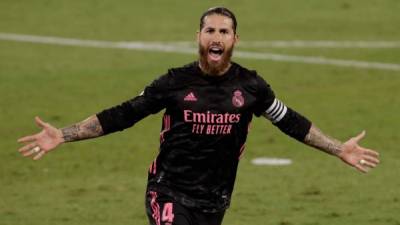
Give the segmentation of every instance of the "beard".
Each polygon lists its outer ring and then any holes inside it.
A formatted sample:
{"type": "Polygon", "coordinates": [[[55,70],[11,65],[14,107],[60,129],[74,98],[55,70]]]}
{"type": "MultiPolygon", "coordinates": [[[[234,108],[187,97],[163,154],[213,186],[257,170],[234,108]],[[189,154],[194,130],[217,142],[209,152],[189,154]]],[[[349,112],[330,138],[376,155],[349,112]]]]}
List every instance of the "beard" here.
{"type": "Polygon", "coordinates": [[[199,58],[200,64],[202,71],[208,75],[222,75],[227,69],[230,65],[231,59],[233,53],[234,45],[232,45],[232,47],[225,49],[223,53],[222,52],[222,57],[220,61],[218,62],[210,62],[208,59],[209,50],[206,46],[202,45],[199,42],[198,50],[199,48],[199,58]]]}

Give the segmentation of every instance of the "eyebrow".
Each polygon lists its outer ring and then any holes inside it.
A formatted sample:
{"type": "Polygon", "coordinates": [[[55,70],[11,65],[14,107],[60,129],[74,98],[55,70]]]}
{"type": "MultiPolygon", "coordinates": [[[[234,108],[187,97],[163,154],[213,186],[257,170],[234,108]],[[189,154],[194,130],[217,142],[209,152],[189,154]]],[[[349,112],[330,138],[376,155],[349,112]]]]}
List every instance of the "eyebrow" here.
{"type": "Polygon", "coordinates": [[[216,30],[220,31],[229,32],[230,29],[228,28],[222,27],[224,28],[216,28],[211,26],[207,26],[207,27],[202,28],[207,31],[212,30],[216,30]]]}

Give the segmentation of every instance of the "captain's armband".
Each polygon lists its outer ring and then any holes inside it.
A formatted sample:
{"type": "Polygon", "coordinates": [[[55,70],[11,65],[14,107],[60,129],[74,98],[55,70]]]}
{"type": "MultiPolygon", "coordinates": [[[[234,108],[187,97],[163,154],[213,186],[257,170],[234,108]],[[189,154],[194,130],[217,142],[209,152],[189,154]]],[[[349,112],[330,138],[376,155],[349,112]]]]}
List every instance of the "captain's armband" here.
{"type": "Polygon", "coordinates": [[[308,132],[311,126],[311,122],[306,118],[300,114],[284,105],[281,101],[275,98],[271,105],[262,115],[268,119],[276,126],[282,131],[286,134],[300,141],[304,141],[304,139],[308,132]]]}
{"type": "Polygon", "coordinates": [[[273,123],[277,123],[282,120],[282,119],[286,114],[288,110],[288,108],[278,99],[276,97],[271,105],[262,115],[268,119],[273,123]]]}

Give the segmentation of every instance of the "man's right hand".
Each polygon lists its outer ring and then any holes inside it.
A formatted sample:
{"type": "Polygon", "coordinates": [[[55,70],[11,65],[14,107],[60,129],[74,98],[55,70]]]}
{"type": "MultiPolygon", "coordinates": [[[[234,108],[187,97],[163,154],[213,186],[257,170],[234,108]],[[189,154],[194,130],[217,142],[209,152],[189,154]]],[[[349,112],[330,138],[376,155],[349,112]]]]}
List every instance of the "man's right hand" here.
{"type": "Polygon", "coordinates": [[[59,145],[64,142],[63,135],[61,131],[48,123],[43,122],[39,117],[34,117],[37,124],[42,130],[41,132],[31,135],[23,137],[17,140],[20,143],[26,144],[18,150],[23,156],[28,157],[33,157],[34,160],[37,160],[44,156],[45,154],[54,149],[59,145]]]}

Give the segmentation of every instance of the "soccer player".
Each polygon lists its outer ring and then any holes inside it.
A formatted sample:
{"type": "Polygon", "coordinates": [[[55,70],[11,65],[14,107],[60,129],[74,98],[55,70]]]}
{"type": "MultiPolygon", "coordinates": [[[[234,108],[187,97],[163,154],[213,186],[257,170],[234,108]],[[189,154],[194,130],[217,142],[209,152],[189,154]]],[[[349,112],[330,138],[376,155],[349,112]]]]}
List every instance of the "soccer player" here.
{"type": "Polygon", "coordinates": [[[21,138],[18,140],[27,144],[18,150],[25,156],[31,156],[36,161],[63,143],[98,137],[128,128],[147,116],[165,109],[161,131],[159,154],[151,164],[148,174],[148,184],[146,194],[146,209],[150,225],[218,225],[222,223],[225,211],[229,206],[239,160],[244,150],[249,125],[253,116],[263,116],[269,120],[284,133],[308,145],[337,157],[344,162],[362,172],[367,172],[379,163],[377,152],[362,147],[357,144],[365,136],[363,132],[343,143],[322,133],[316,126],[306,118],[287,106],[277,98],[271,88],[255,71],[249,70],[231,61],[234,47],[238,40],[236,18],[230,10],[222,7],[216,7],[205,11],[200,20],[200,29],[197,34],[199,53],[199,60],[182,67],[170,69],[167,73],[154,81],[138,96],[121,104],[93,115],[83,121],[64,128],[58,129],[36,117],[36,123],[43,129],[39,133],[21,138]]]}

